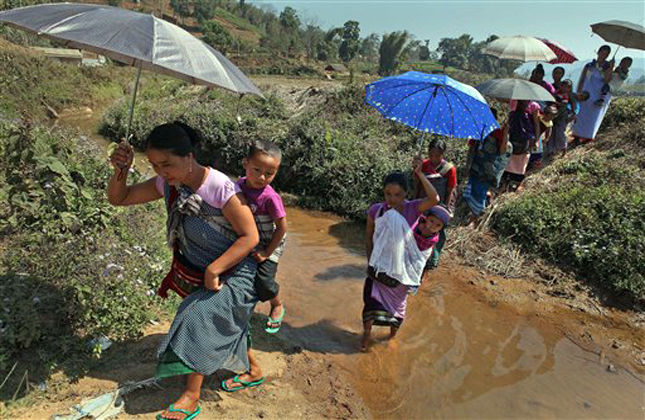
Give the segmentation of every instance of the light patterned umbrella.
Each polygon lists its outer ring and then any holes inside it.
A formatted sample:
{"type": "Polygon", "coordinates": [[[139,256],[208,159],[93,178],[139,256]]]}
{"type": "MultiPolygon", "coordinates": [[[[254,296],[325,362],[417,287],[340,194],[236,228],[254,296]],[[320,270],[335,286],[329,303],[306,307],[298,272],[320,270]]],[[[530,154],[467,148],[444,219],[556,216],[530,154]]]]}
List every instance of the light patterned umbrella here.
{"type": "Polygon", "coordinates": [[[138,68],[139,72],[133,94],[126,138],[129,134],[141,68],[178,78],[193,84],[222,88],[241,95],[252,94],[261,96],[260,90],[233,64],[219,52],[176,25],[150,15],[102,5],[66,3],[53,3],[19,8],[0,12],[0,22],[56,40],[69,47],[82,49],[97,53],[138,68]]]}
{"type": "Polygon", "coordinates": [[[556,54],[547,46],[543,42],[536,38],[528,36],[518,35],[519,36],[504,37],[496,39],[485,46],[482,50],[483,54],[491,55],[501,59],[506,59],[517,60],[525,62],[534,61],[544,61],[548,62],[557,58],[556,54]]]}

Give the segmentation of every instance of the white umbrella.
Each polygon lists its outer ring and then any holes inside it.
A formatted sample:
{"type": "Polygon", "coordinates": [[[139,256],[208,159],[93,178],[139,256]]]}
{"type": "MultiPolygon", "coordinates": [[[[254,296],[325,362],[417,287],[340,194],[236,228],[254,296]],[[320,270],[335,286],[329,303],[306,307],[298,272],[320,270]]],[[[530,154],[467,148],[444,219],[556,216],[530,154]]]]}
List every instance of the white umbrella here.
{"type": "Polygon", "coordinates": [[[56,40],[69,47],[82,49],[101,54],[139,69],[132,100],[126,138],[129,136],[133,110],[141,70],[144,69],[178,78],[194,84],[223,88],[240,95],[251,94],[262,96],[260,90],[232,63],[219,52],[179,27],[154,16],[103,5],[67,3],[56,3],[25,7],[0,12],[0,22],[56,40]]]}
{"type": "Polygon", "coordinates": [[[482,95],[494,98],[504,99],[527,100],[551,102],[555,102],[553,95],[540,85],[523,79],[492,79],[475,87],[482,95]]]}
{"type": "Polygon", "coordinates": [[[485,46],[482,50],[483,54],[491,55],[501,59],[508,59],[517,60],[525,62],[532,61],[544,61],[548,62],[557,59],[556,54],[540,40],[534,37],[518,35],[519,36],[504,37],[496,39],[485,46]]]}

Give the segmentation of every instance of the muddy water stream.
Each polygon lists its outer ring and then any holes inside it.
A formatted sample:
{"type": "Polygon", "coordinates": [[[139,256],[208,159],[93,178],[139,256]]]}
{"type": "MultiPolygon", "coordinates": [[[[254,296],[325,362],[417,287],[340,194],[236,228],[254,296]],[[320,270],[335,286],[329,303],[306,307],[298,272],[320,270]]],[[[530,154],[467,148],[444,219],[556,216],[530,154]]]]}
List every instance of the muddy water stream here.
{"type": "MultiPolygon", "coordinates": [[[[376,419],[477,418],[644,418],[645,394],[643,383],[622,369],[609,373],[596,357],[573,344],[553,325],[538,318],[519,315],[513,308],[502,304],[493,305],[477,294],[477,289],[467,286],[468,278],[462,267],[447,261],[427,280],[417,295],[410,298],[407,316],[395,343],[378,342],[367,355],[357,352],[361,331],[362,290],[365,266],[362,227],[328,215],[288,208],[289,232],[288,245],[278,270],[282,297],[287,313],[280,335],[295,345],[315,353],[326,354],[347,372],[347,376],[376,419]]],[[[69,118],[60,125],[75,126],[87,133],[95,133],[96,118],[69,118]]],[[[139,156],[139,169],[150,174],[145,157],[139,156]]],[[[103,147],[108,143],[99,136],[91,135],[103,147]]],[[[267,305],[259,305],[258,312],[267,313],[267,305]]],[[[387,333],[376,329],[377,338],[387,333]]]]}
{"type": "Polygon", "coordinates": [[[280,264],[279,279],[282,285],[281,294],[287,308],[286,324],[282,334],[305,349],[330,354],[346,371],[375,418],[501,418],[643,418],[644,392],[643,384],[623,370],[608,372],[595,356],[577,347],[552,325],[515,314],[511,308],[490,304],[476,295],[476,289],[466,287],[467,279],[458,266],[447,264],[426,280],[418,294],[410,298],[408,314],[394,346],[379,342],[368,355],[357,352],[361,330],[362,288],[365,265],[362,228],[325,215],[290,208],[288,213],[290,230],[288,246],[280,264]]]}

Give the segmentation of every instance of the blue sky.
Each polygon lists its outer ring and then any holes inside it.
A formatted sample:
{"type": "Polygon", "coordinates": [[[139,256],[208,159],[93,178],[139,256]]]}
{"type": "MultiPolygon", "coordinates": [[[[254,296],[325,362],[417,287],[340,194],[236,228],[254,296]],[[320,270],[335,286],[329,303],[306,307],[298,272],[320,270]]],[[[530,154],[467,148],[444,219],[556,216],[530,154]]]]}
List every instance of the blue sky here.
{"type": "MultiPolygon", "coordinates": [[[[456,37],[464,33],[470,33],[476,41],[484,40],[490,33],[505,36],[521,34],[547,38],[557,41],[571,49],[579,58],[592,58],[596,49],[605,42],[591,32],[589,24],[609,20],[623,20],[641,24],[645,19],[645,1],[640,0],[462,0],[266,0],[251,0],[254,5],[271,5],[279,12],[286,6],[294,7],[303,18],[314,18],[318,25],[326,29],[341,25],[348,20],[360,21],[361,37],[373,32],[380,33],[406,29],[420,39],[430,39],[431,50],[435,48],[441,37],[456,37]]],[[[620,49],[618,57],[629,54],[645,63],[645,53],[641,51],[620,49]]]]}

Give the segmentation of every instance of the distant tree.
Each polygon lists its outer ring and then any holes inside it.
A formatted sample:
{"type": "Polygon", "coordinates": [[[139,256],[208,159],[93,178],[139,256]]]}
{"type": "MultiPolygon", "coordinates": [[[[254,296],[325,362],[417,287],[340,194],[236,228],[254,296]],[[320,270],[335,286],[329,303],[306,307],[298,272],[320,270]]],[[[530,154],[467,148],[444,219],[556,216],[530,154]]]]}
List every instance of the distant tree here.
{"type": "Polygon", "coordinates": [[[491,35],[485,41],[473,43],[471,45],[468,60],[468,69],[472,71],[495,74],[499,73],[500,65],[500,60],[495,57],[483,54],[482,49],[489,43],[498,38],[496,35],[491,35]]]}
{"type": "Polygon", "coordinates": [[[406,31],[398,31],[383,35],[379,50],[379,75],[384,76],[388,76],[394,73],[397,69],[400,63],[399,61],[401,53],[404,49],[410,37],[409,33],[406,31]]]}
{"type": "Polygon", "coordinates": [[[419,47],[419,59],[422,61],[426,61],[430,59],[430,55],[429,44],[430,41],[431,40],[427,39],[423,42],[425,42],[425,44],[419,47]]]}
{"type": "Polygon", "coordinates": [[[376,33],[372,33],[367,37],[362,40],[360,46],[359,50],[359,54],[364,57],[370,59],[374,59],[378,56],[379,46],[381,41],[381,37],[376,33]]]}
{"type": "Polygon", "coordinates": [[[350,21],[345,22],[342,34],[342,41],[339,48],[339,56],[344,62],[348,62],[352,60],[358,51],[360,46],[359,41],[360,33],[359,22],[350,20],[350,21]]]}
{"type": "Polygon", "coordinates": [[[290,31],[296,31],[300,26],[300,21],[298,17],[297,13],[295,9],[287,6],[281,13],[279,18],[282,26],[286,29],[290,31]]]}
{"type": "Polygon", "coordinates": [[[325,35],[325,31],[316,26],[312,25],[307,25],[307,27],[302,31],[301,38],[303,44],[308,58],[316,58],[318,51],[318,46],[324,41],[325,35]]]}
{"type": "Polygon", "coordinates": [[[203,31],[202,41],[203,41],[224,54],[230,51],[234,47],[235,41],[233,37],[227,32],[225,28],[214,20],[206,21],[202,26],[202,33],[203,31]]]}
{"type": "Polygon", "coordinates": [[[337,58],[340,47],[342,40],[343,28],[335,28],[328,31],[325,35],[323,43],[319,52],[327,56],[326,60],[337,58]]]}
{"type": "Polygon", "coordinates": [[[440,62],[444,68],[444,72],[448,66],[454,67],[462,69],[467,69],[468,61],[471,54],[473,39],[470,35],[464,34],[457,38],[443,38],[439,43],[438,51],[441,55],[440,62]]]}
{"type": "Polygon", "coordinates": [[[343,28],[335,28],[328,31],[325,36],[325,41],[328,42],[333,42],[337,41],[340,42],[339,39],[342,39],[343,28]]]}
{"type": "Polygon", "coordinates": [[[338,51],[335,46],[331,43],[324,40],[317,45],[316,58],[322,61],[327,61],[332,60],[336,58],[335,52],[338,51]]]}
{"type": "Polygon", "coordinates": [[[190,0],[170,0],[170,4],[173,9],[181,18],[181,23],[183,26],[185,18],[190,16],[191,12],[191,7],[190,0]]]}
{"type": "Polygon", "coordinates": [[[193,0],[193,16],[201,23],[205,22],[213,18],[215,9],[215,3],[211,1],[205,0],[193,0]]]}
{"type": "Polygon", "coordinates": [[[260,45],[265,48],[271,51],[281,53],[286,53],[289,47],[290,41],[289,31],[285,30],[278,19],[268,19],[264,26],[265,35],[260,40],[260,45]]]}
{"type": "Polygon", "coordinates": [[[421,41],[417,40],[411,39],[407,44],[404,49],[401,53],[400,58],[401,61],[417,61],[419,58],[419,53],[421,46],[421,41]]]}
{"type": "Polygon", "coordinates": [[[297,34],[295,34],[288,37],[289,41],[288,45],[288,49],[287,51],[289,55],[294,56],[299,55],[303,50],[303,44],[300,38],[297,34]]]}

